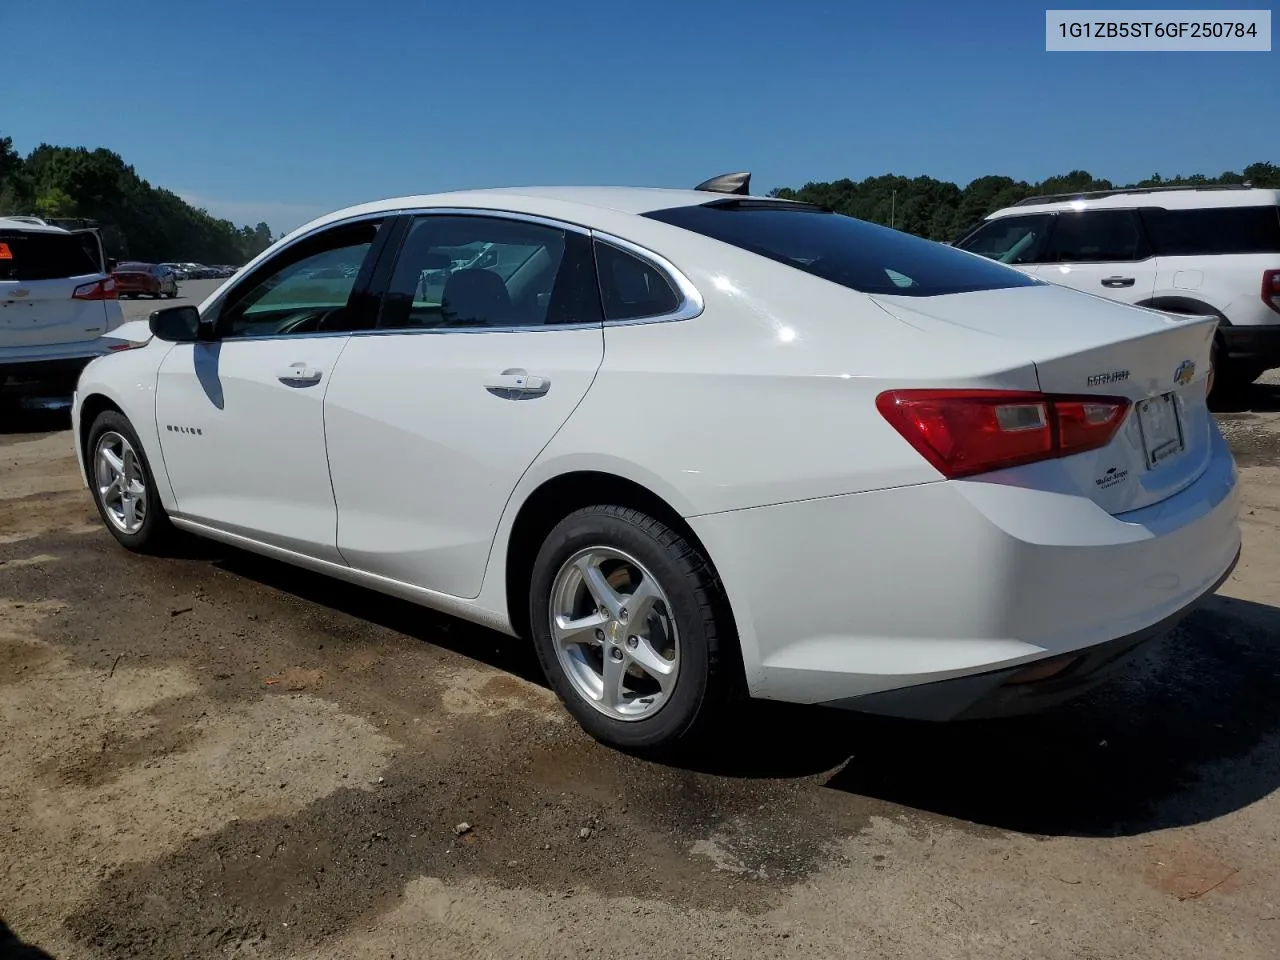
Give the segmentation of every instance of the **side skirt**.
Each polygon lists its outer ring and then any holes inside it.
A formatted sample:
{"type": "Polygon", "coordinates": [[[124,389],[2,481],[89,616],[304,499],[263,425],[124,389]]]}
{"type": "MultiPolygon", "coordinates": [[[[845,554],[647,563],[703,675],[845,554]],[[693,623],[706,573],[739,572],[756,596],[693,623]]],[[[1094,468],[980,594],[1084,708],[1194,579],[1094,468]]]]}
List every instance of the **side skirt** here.
{"type": "Polygon", "coordinates": [[[172,514],[170,518],[174,526],[190,533],[386,594],[513,636],[514,632],[506,614],[478,606],[475,602],[419,587],[390,578],[319,559],[297,552],[268,544],[172,514]]]}

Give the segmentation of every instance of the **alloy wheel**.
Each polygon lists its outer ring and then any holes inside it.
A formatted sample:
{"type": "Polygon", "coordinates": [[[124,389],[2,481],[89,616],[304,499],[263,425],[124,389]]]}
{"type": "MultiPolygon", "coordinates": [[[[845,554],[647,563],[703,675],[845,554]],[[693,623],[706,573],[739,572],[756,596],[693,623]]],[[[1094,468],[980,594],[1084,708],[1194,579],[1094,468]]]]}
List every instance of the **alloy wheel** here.
{"type": "Polygon", "coordinates": [[[125,534],[135,534],[141,529],[146,519],[147,500],[146,479],[139,457],[128,439],[118,432],[108,431],[101,436],[96,445],[94,457],[96,488],[106,517],[116,529],[125,534]]]}
{"type": "Polygon", "coordinates": [[[565,562],[554,579],[551,593],[550,628],[559,663],[578,694],[600,712],[616,720],[631,721],[644,719],[659,711],[673,693],[679,673],[679,635],[666,594],[654,575],[634,557],[610,547],[597,546],[579,551],[565,562]]]}

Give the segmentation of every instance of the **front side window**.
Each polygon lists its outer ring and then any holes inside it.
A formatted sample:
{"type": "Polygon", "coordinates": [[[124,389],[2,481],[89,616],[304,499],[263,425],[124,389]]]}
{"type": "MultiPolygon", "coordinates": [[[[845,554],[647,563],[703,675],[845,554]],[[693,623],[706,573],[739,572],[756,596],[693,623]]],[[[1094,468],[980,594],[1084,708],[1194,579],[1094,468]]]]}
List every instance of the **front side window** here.
{"type": "Polygon", "coordinates": [[[420,216],[412,223],[396,261],[379,320],[381,329],[501,329],[599,323],[601,316],[588,237],[549,225],[499,217],[439,214],[420,216]]]}
{"type": "Polygon", "coordinates": [[[1280,206],[1256,206],[1188,209],[1151,208],[1142,210],[1142,217],[1158,256],[1181,256],[1231,254],[1280,254],[1280,206]]]}
{"type": "Polygon", "coordinates": [[[355,317],[350,307],[350,299],[358,277],[372,248],[379,226],[378,221],[364,221],[331,228],[298,243],[262,265],[231,293],[222,306],[217,322],[220,337],[271,336],[352,329],[355,317]]]}
{"type": "Polygon", "coordinates": [[[1066,212],[1059,214],[1051,242],[1050,261],[1059,263],[1114,262],[1138,261],[1146,258],[1149,253],[1134,210],[1094,210],[1079,212],[1066,212]]]}
{"type": "Polygon", "coordinates": [[[1055,217],[1051,214],[1032,214],[1003,217],[988,221],[957,244],[959,248],[1007,264],[1029,264],[1042,262],[1046,248],[1046,241],[1055,217]]]}
{"type": "Polygon", "coordinates": [[[78,235],[48,232],[0,231],[0,281],[36,281],[71,278],[99,273],[101,268],[78,235]]]}
{"type": "Polygon", "coordinates": [[[727,200],[651,212],[644,215],[715,239],[863,293],[926,296],[1036,285],[1040,282],[1017,270],[932,241],[811,206],[774,201],[747,201],[727,200]]]}

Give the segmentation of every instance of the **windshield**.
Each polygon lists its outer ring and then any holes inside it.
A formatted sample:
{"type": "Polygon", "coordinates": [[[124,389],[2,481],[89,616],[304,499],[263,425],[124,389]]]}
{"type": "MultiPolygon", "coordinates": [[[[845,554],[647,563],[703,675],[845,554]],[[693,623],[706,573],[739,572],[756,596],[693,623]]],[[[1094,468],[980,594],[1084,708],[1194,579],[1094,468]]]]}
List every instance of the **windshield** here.
{"type": "Polygon", "coordinates": [[[1043,259],[1046,238],[1054,222],[1054,215],[1046,214],[1003,217],[986,222],[976,230],[956,243],[956,247],[1005,263],[1034,263],[1043,259]]]}
{"type": "Polygon", "coordinates": [[[1017,271],[946,246],[882,226],[808,206],[766,201],[723,201],[650,212],[646,216],[719,240],[863,293],[927,296],[1035,285],[1040,282],[1017,271]]]}

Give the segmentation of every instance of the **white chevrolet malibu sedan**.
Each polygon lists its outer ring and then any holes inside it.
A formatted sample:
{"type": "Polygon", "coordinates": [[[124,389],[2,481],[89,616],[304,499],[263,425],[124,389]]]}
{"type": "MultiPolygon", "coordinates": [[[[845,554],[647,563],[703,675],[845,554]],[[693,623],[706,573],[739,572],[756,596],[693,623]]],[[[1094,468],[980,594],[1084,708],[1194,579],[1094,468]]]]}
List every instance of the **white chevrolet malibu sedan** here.
{"type": "Polygon", "coordinates": [[[686,745],[743,696],[941,720],[1022,712],[1083,691],[1145,640],[1166,630],[1227,577],[1240,553],[1236,466],[1205,404],[1214,322],[1119,304],[1029,277],[985,258],[797,202],[750,196],[733,177],[694,189],[537,188],[472,191],[378,201],[317,219],[274,244],[201,304],[157,310],[147,342],[90,363],[79,380],[73,408],[76,451],[106,527],[127,549],[154,550],[176,527],[530,639],[562,703],[595,738],[632,750],[686,745]]]}

